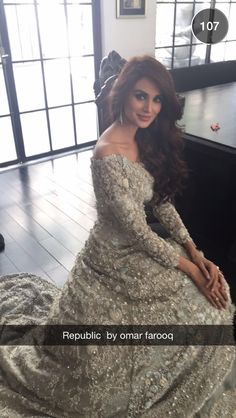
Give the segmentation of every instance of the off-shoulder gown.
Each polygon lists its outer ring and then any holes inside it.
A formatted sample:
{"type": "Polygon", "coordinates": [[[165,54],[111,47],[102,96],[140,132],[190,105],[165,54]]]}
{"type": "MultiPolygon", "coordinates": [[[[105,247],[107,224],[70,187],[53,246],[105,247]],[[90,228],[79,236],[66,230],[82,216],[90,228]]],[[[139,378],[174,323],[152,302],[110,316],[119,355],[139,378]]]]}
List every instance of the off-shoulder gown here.
{"type": "MultiPolygon", "coordinates": [[[[97,207],[98,218],[83,249],[77,257],[66,283],[61,290],[41,278],[25,273],[0,277],[0,318],[2,324],[103,324],[107,325],[132,324],[232,324],[233,306],[229,303],[227,309],[221,311],[214,308],[200,292],[188,276],[177,269],[178,254],[184,254],[183,245],[190,237],[174,207],[168,202],[154,206],[154,213],[172,236],[166,241],[154,233],[146,223],[144,203],[152,201],[154,180],[141,163],[135,163],[120,155],[111,155],[98,160],[92,159],[91,164],[97,207]]],[[[126,417],[159,418],[173,417],[178,418],[230,418],[235,417],[234,361],[236,349],[232,346],[52,346],[30,345],[0,346],[0,418],[32,417],[81,418],[122,418],[126,417]]]]}

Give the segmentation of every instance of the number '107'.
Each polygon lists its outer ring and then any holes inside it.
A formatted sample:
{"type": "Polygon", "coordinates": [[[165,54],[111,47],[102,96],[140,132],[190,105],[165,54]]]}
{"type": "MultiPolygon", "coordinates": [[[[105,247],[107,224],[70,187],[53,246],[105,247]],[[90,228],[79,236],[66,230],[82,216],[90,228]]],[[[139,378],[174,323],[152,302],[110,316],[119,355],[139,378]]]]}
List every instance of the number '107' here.
{"type": "Polygon", "coordinates": [[[220,22],[215,21],[211,22],[213,21],[204,22],[204,21],[200,23],[201,28],[202,26],[202,30],[203,32],[206,28],[207,31],[217,30],[217,28],[220,22]]]}

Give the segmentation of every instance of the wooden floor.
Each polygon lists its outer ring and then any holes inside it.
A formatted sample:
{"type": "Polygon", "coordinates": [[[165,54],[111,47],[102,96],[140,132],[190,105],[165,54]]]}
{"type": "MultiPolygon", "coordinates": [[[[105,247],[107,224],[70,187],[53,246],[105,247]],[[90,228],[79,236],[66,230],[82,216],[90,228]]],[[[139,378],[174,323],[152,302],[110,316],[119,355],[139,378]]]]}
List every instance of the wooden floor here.
{"type": "Polygon", "coordinates": [[[0,253],[0,274],[9,274],[17,272],[30,272],[39,275],[61,287],[66,280],[69,271],[73,265],[75,257],[82,247],[96,218],[95,202],[90,170],[90,158],[93,151],[85,151],[44,162],[23,166],[0,173],[0,232],[4,236],[6,245],[4,252],[0,253]]]}

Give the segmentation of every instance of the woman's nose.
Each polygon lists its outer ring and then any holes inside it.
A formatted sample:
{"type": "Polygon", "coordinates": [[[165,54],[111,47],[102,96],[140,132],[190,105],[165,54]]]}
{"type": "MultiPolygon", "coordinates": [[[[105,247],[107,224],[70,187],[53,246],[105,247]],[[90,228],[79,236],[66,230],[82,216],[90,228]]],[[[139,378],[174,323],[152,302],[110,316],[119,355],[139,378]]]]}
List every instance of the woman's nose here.
{"type": "Polygon", "coordinates": [[[147,100],[145,103],[145,107],[144,108],[145,112],[150,113],[151,113],[152,109],[152,102],[151,100],[147,100]]]}

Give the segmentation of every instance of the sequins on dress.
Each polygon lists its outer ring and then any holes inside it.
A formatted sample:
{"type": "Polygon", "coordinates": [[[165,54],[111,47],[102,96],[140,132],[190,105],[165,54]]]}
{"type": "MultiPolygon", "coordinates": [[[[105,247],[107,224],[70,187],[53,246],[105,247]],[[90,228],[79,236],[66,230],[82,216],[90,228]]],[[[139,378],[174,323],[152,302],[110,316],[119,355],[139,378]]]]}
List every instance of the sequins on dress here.
{"type": "MultiPolygon", "coordinates": [[[[97,205],[98,218],[83,249],[77,257],[74,265],[62,290],[58,289],[40,278],[27,274],[3,276],[0,281],[0,306],[1,324],[104,324],[108,325],[131,324],[157,325],[166,324],[232,324],[233,306],[229,303],[227,310],[220,311],[212,307],[187,276],[176,268],[179,254],[186,254],[181,244],[191,239],[174,207],[168,202],[153,208],[155,214],[172,236],[167,241],[152,232],[145,219],[144,204],[153,200],[153,178],[140,163],[133,163],[119,155],[111,155],[98,160],[92,158],[91,165],[97,205]]],[[[64,346],[50,347],[17,345],[0,347],[0,414],[1,418],[32,417],[79,418],[168,418],[231,418],[235,416],[235,348],[231,346],[85,346],[64,346]]]]}

